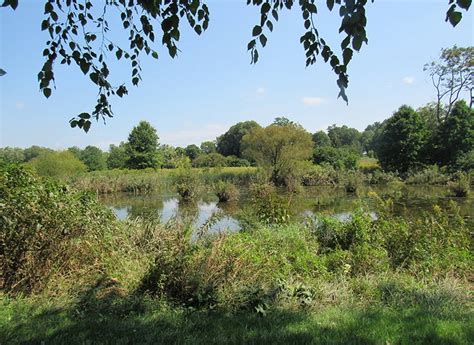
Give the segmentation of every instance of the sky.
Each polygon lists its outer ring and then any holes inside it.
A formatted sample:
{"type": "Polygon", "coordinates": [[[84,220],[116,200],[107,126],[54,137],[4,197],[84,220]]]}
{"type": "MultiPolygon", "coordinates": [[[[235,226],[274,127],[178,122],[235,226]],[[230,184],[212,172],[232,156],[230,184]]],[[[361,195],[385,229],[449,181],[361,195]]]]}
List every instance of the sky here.
{"type": "MultiPolygon", "coordinates": [[[[43,63],[42,53],[48,35],[40,30],[44,0],[20,0],[18,10],[0,8],[0,67],[8,72],[0,80],[0,146],[27,147],[37,145],[60,149],[75,146],[95,145],[104,149],[127,139],[128,133],[141,120],[147,120],[156,128],[162,144],[184,146],[214,139],[238,121],[254,120],[263,125],[269,125],[275,117],[284,116],[303,125],[310,132],[324,129],[333,124],[350,126],[362,130],[369,124],[387,118],[403,104],[418,107],[435,100],[435,92],[423,68],[424,64],[437,59],[442,48],[454,46],[472,46],[474,31],[473,10],[464,14],[462,22],[455,28],[444,21],[448,0],[377,0],[367,6],[369,44],[355,54],[349,66],[349,105],[337,97],[336,77],[328,65],[322,63],[306,68],[304,50],[298,39],[304,33],[303,20],[296,6],[292,11],[283,11],[268,38],[267,46],[259,51],[260,57],[257,65],[251,65],[247,47],[253,26],[259,23],[259,8],[246,5],[244,0],[209,0],[210,22],[208,30],[199,36],[183,26],[179,47],[181,51],[175,60],[168,57],[166,47],[156,44],[160,59],[142,58],[143,80],[137,88],[130,85],[128,65],[111,62],[111,78],[119,84],[126,80],[130,95],[123,98],[112,98],[112,105],[115,116],[104,123],[94,123],[88,134],[69,127],[69,119],[82,112],[90,112],[95,104],[97,89],[76,67],[56,66],[56,88],[49,99],[45,99],[38,87],[37,75],[43,63]]],[[[324,1],[319,3],[320,12],[315,18],[321,35],[335,48],[344,37],[338,34],[339,16],[326,10],[324,1]]],[[[118,28],[117,39],[123,39],[118,28]]]]}

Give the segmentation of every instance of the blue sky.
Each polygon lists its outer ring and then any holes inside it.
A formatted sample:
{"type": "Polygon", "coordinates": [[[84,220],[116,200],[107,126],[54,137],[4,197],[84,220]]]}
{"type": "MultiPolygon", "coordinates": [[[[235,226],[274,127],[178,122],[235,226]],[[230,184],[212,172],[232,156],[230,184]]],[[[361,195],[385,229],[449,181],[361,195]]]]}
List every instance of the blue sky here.
{"type": "MultiPolygon", "coordinates": [[[[367,6],[369,44],[355,55],[349,67],[349,106],[337,97],[338,92],[334,75],[329,66],[322,63],[306,68],[303,48],[298,41],[304,30],[298,9],[283,12],[273,32],[269,34],[266,48],[260,50],[258,65],[250,65],[250,58],[246,50],[253,26],[259,22],[259,10],[245,5],[245,1],[208,1],[211,14],[209,29],[200,37],[189,30],[183,30],[179,47],[182,51],[176,59],[170,59],[161,44],[156,46],[160,59],[143,58],[143,81],[138,88],[129,86],[129,96],[113,100],[114,117],[105,124],[95,122],[89,134],[69,127],[68,120],[76,114],[91,110],[95,103],[96,88],[75,68],[56,67],[56,89],[48,100],[39,92],[36,76],[42,65],[42,51],[48,35],[40,30],[44,1],[21,0],[18,10],[0,9],[1,46],[0,66],[9,73],[0,79],[0,146],[28,147],[35,144],[59,149],[74,146],[96,145],[103,148],[126,139],[129,132],[141,120],[146,120],[156,127],[162,143],[181,146],[213,139],[237,122],[252,119],[263,125],[269,124],[276,116],[285,116],[300,123],[311,132],[326,128],[332,124],[345,124],[363,130],[368,124],[388,118],[402,103],[418,107],[434,100],[434,91],[423,69],[424,64],[437,58],[442,47],[473,45],[473,10],[464,15],[463,21],[455,28],[444,22],[448,0],[378,0],[367,6]]],[[[337,32],[339,17],[334,13],[328,13],[322,1],[317,22],[323,37],[336,48],[341,39],[337,32]]],[[[125,80],[129,72],[126,64],[113,64],[112,75],[117,82],[125,80]]]]}

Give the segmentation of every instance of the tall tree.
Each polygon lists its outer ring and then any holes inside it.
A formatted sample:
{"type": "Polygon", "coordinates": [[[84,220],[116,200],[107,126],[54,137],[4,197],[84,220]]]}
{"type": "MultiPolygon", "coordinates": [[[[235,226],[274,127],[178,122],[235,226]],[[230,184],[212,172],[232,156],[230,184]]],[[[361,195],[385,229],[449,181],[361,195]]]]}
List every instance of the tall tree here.
{"type": "Polygon", "coordinates": [[[436,144],[434,160],[442,165],[454,166],[456,162],[464,156],[470,151],[474,150],[474,110],[469,108],[465,101],[458,101],[453,107],[451,114],[440,126],[436,136],[436,144]]]}
{"type": "Polygon", "coordinates": [[[109,153],[107,157],[107,165],[108,169],[122,169],[126,167],[128,159],[128,156],[126,150],[126,144],[122,142],[118,145],[119,146],[112,144],[109,146],[109,153]]]}
{"type": "Polygon", "coordinates": [[[158,136],[155,128],[147,121],[142,121],[135,127],[134,127],[129,135],[126,147],[126,152],[128,156],[127,165],[128,168],[135,169],[156,168],[158,165],[158,154],[157,150],[158,146],[158,136]]]}
{"type": "MultiPolygon", "coordinates": [[[[158,59],[158,53],[154,48],[155,36],[159,35],[154,25],[160,25],[162,33],[160,41],[166,46],[169,55],[173,58],[177,56],[179,50],[177,46],[181,35],[182,22],[186,21],[193,30],[199,35],[208,28],[209,20],[209,8],[203,0],[181,1],[127,1],[123,0],[101,2],[100,9],[94,10],[92,0],[43,0],[45,4],[41,29],[48,32],[50,37],[43,52],[45,61],[38,75],[39,86],[45,97],[50,97],[53,89],[51,85],[55,83],[55,66],[57,62],[69,65],[76,65],[99,90],[96,105],[91,113],[82,113],[70,121],[71,127],[78,127],[88,131],[92,123],[91,119],[108,118],[113,116],[109,98],[114,95],[121,97],[128,93],[125,83],[112,84],[109,66],[110,56],[129,61],[131,66],[131,85],[138,85],[142,78],[141,55],[144,53],[158,59]],[[118,14],[129,44],[119,45],[120,37],[109,24],[117,21],[112,14],[118,14]]],[[[300,11],[305,32],[299,39],[304,48],[307,66],[315,64],[319,57],[329,64],[336,76],[339,95],[347,102],[346,90],[348,86],[348,66],[353,56],[354,51],[359,51],[364,43],[368,43],[366,28],[367,23],[366,10],[368,0],[326,0],[326,6],[329,11],[339,17],[340,23],[338,30],[342,34],[341,41],[336,44],[342,51],[341,55],[336,54],[334,47],[329,45],[321,35],[317,25],[318,6],[323,7],[314,0],[299,1],[287,0],[247,0],[247,4],[258,7],[260,15],[259,21],[251,30],[252,37],[247,46],[253,64],[259,60],[259,46],[265,47],[270,33],[283,11],[296,8],[300,11]]],[[[468,10],[472,0],[447,0],[449,5],[445,19],[455,26],[462,20],[462,10],[468,10]]],[[[3,7],[17,8],[20,0],[3,0],[3,7]]],[[[0,75],[6,74],[0,68],[0,75]]]]}
{"type": "Polygon", "coordinates": [[[204,141],[206,142],[202,142],[200,146],[201,151],[206,154],[215,153],[216,151],[216,146],[215,142],[211,141],[204,141]]]}
{"type": "Polygon", "coordinates": [[[361,147],[360,141],[361,133],[357,129],[349,127],[345,125],[341,126],[331,125],[333,126],[328,127],[328,135],[331,140],[332,145],[337,148],[346,147],[351,147],[359,151],[361,147]]]}
{"type": "Polygon", "coordinates": [[[322,131],[317,131],[319,132],[315,132],[312,136],[312,139],[316,147],[324,147],[331,146],[331,140],[326,132],[322,131]]]}
{"type": "Polygon", "coordinates": [[[185,149],[186,155],[190,160],[194,160],[195,159],[202,153],[200,148],[196,145],[194,144],[190,144],[192,145],[188,145],[185,149]]]}
{"type": "Polygon", "coordinates": [[[243,121],[245,122],[240,122],[234,125],[225,133],[217,138],[217,152],[225,156],[236,156],[240,158],[242,157],[241,142],[243,137],[253,128],[261,128],[257,122],[253,121],[243,121]]]}
{"type": "Polygon", "coordinates": [[[80,154],[80,159],[87,167],[89,172],[90,171],[103,170],[107,168],[107,164],[106,160],[107,158],[105,154],[102,150],[97,147],[93,146],[87,146],[80,154]]]}
{"type": "Polygon", "coordinates": [[[473,104],[474,76],[474,47],[469,47],[465,48],[455,46],[451,48],[442,49],[440,59],[425,65],[424,69],[430,76],[437,95],[437,106],[436,111],[438,122],[441,122],[443,116],[449,117],[454,105],[457,101],[463,92],[469,92],[470,96],[470,107],[472,108],[473,104]],[[446,110],[444,115],[443,113],[443,104],[446,103],[446,110]]]}
{"type": "Polygon", "coordinates": [[[313,144],[310,132],[309,133],[300,126],[290,125],[282,126],[273,124],[265,128],[255,127],[245,136],[244,135],[242,144],[244,148],[243,155],[247,158],[268,169],[271,174],[272,181],[277,184],[283,184],[285,178],[298,162],[310,159],[312,154],[313,144]]]}
{"type": "Polygon", "coordinates": [[[397,171],[401,173],[405,173],[413,169],[419,168],[424,162],[425,145],[428,137],[428,130],[425,122],[417,112],[408,106],[404,105],[397,110],[386,122],[380,137],[380,142],[377,146],[377,155],[381,165],[385,169],[391,171],[397,171]]]}

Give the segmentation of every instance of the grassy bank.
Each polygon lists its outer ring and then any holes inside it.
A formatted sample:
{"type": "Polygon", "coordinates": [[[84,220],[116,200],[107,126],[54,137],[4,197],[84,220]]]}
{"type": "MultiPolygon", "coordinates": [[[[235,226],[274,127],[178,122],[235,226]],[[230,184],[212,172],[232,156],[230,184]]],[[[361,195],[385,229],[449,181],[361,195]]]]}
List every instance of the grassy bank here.
{"type": "Polygon", "coordinates": [[[393,202],[373,196],[378,205],[377,220],[373,219],[365,206],[361,205],[348,222],[321,215],[301,222],[281,221],[278,202],[264,206],[261,202],[273,203],[272,198],[260,199],[254,206],[255,214],[248,212],[244,231],[211,235],[207,233],[210,222],[197,229],[185,221],[173,220],[165,224],[146,220],[119,221],[90,195],[50,181],[39,179],[16,167],[3,172],[0,178],[0,218],[2,258],[2,273],[0,303],[0,343],[243,343],[457,343],[468,343],[474,333],[469,321],[472,316],[472,281],[472,233],[453,203],[449,212],[435,206],[432,211],[416,218],[401,218],[392,213],[393,202]],[[262,221],[262,212],[268,212],[262,221]]]}

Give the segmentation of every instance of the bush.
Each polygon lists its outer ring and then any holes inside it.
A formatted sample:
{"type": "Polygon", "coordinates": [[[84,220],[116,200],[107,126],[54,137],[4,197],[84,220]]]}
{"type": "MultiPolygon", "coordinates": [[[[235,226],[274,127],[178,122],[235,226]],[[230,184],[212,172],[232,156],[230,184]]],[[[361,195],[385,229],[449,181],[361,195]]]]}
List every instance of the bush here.
{"type": "Polygon", "coordinates": [[[79,266],[89,265],[91,268],[95,263],[92,251],[80,241],[86,240],[84,236],[100,237],[103,232],[116,226],[115,218],[110,210],[102,206],[90,195],[76,192],[68,187],[51,181],[38,179],[22,168],[10,167],[1,173],[0,188],[0,225],[1,231],[0,252],[2,256],[2,272],[1,289],[13,293],[28,293],[42,290],[53,276],[67,273],[79,266]]]}
{"type": "Polygon", "coordinates": [[[468,196],[470,189],[470,179],[468,175],[462,172],[457,172],[459,173],[454,174],[451,181],[448,182],[447,185],[451,195],[458,197],[464,197],[468,196]]]}
{"type": "Polygon", "coordinates": [[[218,183],[217,181],[215,188],[215,192],[220,202],[236,201],[238,199],[239,195],[239,191],[236,186],[228,182],[223,181],[219,181],[218,183]]]}
{"type": "Polygon", "coordinates": [[[437,165],[433,165],[420,171],[414,172],[410,172],[406,180],[406,184],[420,184],[441,185],[445,185],[450,177],[446,174],[442,173],[437,165]]]}
{"type": "Polygon", "coordinates": [[[47,177],[51,177],[59,179],[66,179],[87,171],[87,166],[73,155],[70,151],[63,151],[61,152],[46,152],[42,153],[25,164],[30,167],[40,176],[47,177]]]}
{"type": "Polygon", "coordinates": [[[344,187],[346,192],[349,193],[357,193],[358,191],[362,186],[364,181],[364,177],[363,174],[355,171],[352,171],[347,173],[344,179],[344,187]]]}
{"type": "Polygon", "coordinates": [[[199,188],[199,180],[195,172],[190,169],[180,169],[174,177],[173,183],[175,187],[176,191],[182,199],[187,200],[191,200],[195,198],[199,188]]]}
{"type": "Polygon", "coordinates": [[[316,147],[313,153],[313,162],[316,164],[327,164],[331,165],[334,169],[344,169],[353,170],[357,168],[357,164],[360,156],[357,152],[349,149],[344,148],[322,147],[316,147]]]}
{"type": "Polygon", "coordinates": [[[301,179],[304,186],[332,185],[338,184],[338,179],[339,175],[331,165],[315,165],[308,169],[304,172],[301,179]]]}

